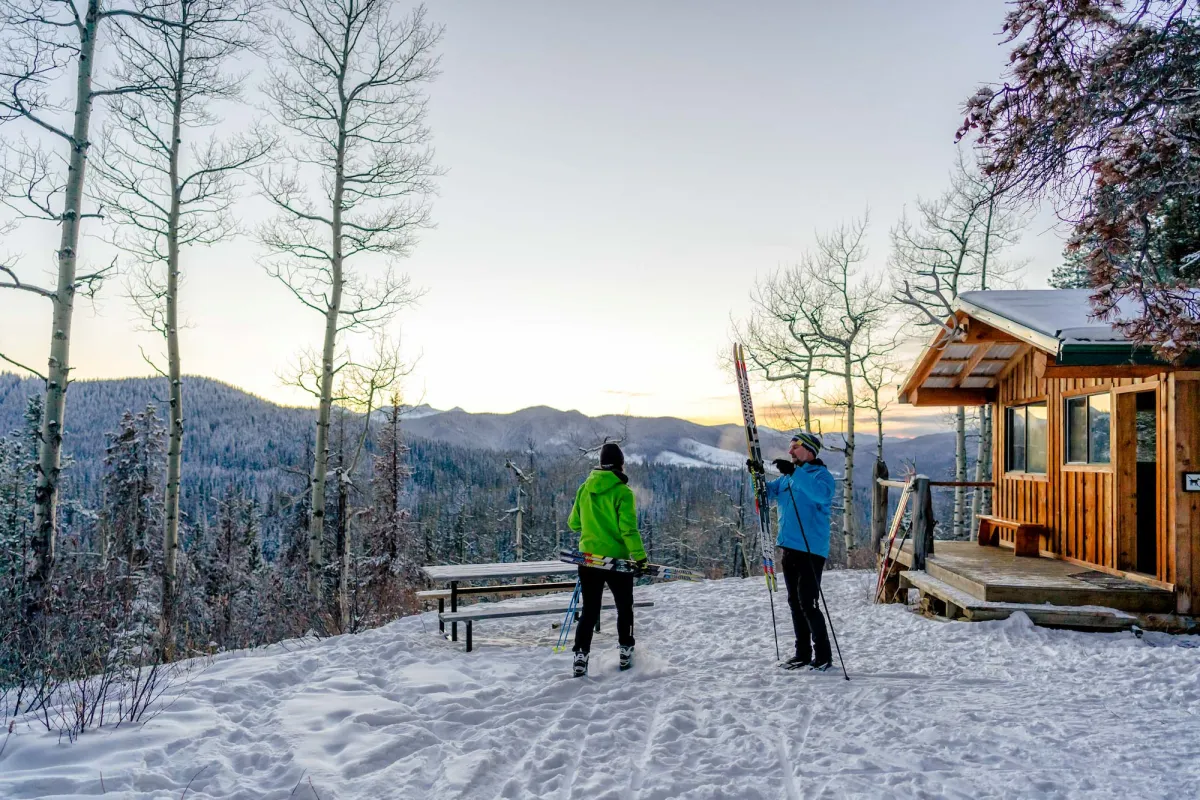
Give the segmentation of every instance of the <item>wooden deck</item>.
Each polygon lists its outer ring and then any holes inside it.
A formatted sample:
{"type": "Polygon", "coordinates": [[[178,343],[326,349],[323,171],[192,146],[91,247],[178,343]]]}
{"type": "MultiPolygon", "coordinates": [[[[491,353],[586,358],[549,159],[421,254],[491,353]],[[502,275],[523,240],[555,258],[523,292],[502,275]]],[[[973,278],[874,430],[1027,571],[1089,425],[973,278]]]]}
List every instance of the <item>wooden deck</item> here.
{"type": "MultiPolygon", "coordinates": [[[[1172,592],[1057,559],[1016,557],[1012,550],[981,546],[972,542],[936,541],[933,555],[928,557],[925,574],[939,582],[985,603],[1100,607],[1133,613],[1168,613],[1174,610],[1175,598],[1172,592]]],[[[893,546],[892,559],[907,567],[912,565],[911,541],[900,552],[893,546]]]]}

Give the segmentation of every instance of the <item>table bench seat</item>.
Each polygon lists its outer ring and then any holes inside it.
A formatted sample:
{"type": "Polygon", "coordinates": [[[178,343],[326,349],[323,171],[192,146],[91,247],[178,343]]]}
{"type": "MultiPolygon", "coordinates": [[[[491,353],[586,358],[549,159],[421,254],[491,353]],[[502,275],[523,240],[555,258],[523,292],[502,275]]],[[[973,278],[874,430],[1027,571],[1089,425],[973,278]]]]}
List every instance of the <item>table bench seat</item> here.
{"type": "Polygon", "coordinates": [[[999,530],[1013,530],[1013,546],[1015,555],[1023,557],[1040,557],[1040,537],[1048,531],[1044,526],[1016,521],[988,515],[978,515],[979,525],[978,544],[982,546],[997,546],[1001,544],[998,534],[999,530]]]}
{"type": "MultiPolygon", "coordinates": [[[[477,620],[511,618],[530,616],[558,614],[565,615],[570,608],[566,605],[495,608],[489,608],[487,604],[473,606],[461,611],[439,613],[439,622],[464,622],[466,626],[466,652],[472,652],[473,622],[477,620]]],[[[635,601],[633,605],[637,608],[646,608],[654,606],[653,601],[635,601]]],[[[615,604],[606,603],[602,605],[602,610],[612,610],[616,608],[615,604]]]]}
{"type": "MultiPolygon", "coordinates": [[[[543,593],[573,591],[576,582],[549,582],[519,585],[456,587],[452,589],[423,590],[415,593],[417,600],[437,600],[439,615],[445,612],[446,600],[455,597],[452,607],[457,605],[457,599],[465,595],[484,595],[507,596],[531,593],[543,593]]],[[[445,622],[439,618],[439,630],[445,631],[445,622]]],[[[453,640],[457,641],[456,634],[453,640]]]]}
{"type": "MultiPolygon", "coordinates": [[[[563,591],[573,590],[575,582],[556,582],[515,585],[469,587],[460,587],[456,589],[458,596],[471,595],[494,595],[563,591]]],[[[451,596],[451,589],[420,590],[414,594],[418,599],[443,600],[451,596]]]]}

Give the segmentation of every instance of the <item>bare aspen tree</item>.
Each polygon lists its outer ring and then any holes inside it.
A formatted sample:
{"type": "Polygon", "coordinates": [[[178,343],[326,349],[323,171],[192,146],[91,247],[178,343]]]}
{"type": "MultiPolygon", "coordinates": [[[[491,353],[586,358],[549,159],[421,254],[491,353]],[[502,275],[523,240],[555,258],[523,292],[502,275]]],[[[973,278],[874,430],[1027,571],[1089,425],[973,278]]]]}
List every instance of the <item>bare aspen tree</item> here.
{"type": "Polygon", "coordinates": [[[114,98],[98,151],[99,200],[117,226],[113,243],[134,257],[139,267],[130,283],[130,295],[148,328],[163,337],[166,351],[166,372],[148,359],[157,372],[167,378],[169,406],[163,562],[162,639],[165,655],[170,658],[176,593],[184,422],[179,304],[183,266],[180,254],[190,246],[215,244],[237,230],[231,211],[239,172],[257,163],[271,149],[270,137],[257,133],[220,140],[208,132],[222,121],[212,104],[238,101],[243,76],[226,72],[227,63],[252,46],[251,28],[257,0],[138,0],[138,7],[168,22],[118,21],[112,31],[119,64],[116,70],[124,83],[148,86],[146,92],[114,98]]]}
{"type": "Polygon", "coordinates": [[[805,254],[798,265],[778,272],[759,285],[752,296],[755,306],[754,316],[738,333],[746,342],[748,353],[757,371],[769,380],[801,381],[806,427],[811,429],[811,400],[817,378],[830,378],[838,384],[825,394],[839,395],[845,412],[841,447],[827,441],[828,448],[845,454],[842,531],[847,553],[854,547],[853,488],[856,412],[862,401],[859,393],[862,370],[873,356],[870,346],[872,332],[880,331],[888,316],[888,305],[879,279],[865,271],[867,218],[863,217],[817,236],[815,249],[805,254]]]}
{"type": "MultiPolygon", "coordinates": [[[[892,231],[893,298],[907,312],[910,328],[923,338],[940,327],[957,336],[951,320],[955,301],[961,292],[992,287],[1010,282],[1017,265],[997,262],[995,256],[1019,240],[1023,221],[1018,213],[997,194],[994,185],[967,164],[960,155],[951,176],[950,188],[933,200],[917,199],[915,221],[906,214],[892,231]]],[[[966,408],[958,407],[955,413],[956,449],[955,481],[967,481],[966,408]]],[[[955,538],[965,538],[968,531],[966,487],[955,487],[952,530],[955,538]]]]}
{"type": "Polygon", "coordinates": [[[853,549],[855,534],[853,488],[855,461],[856,410],[859,404],[855,381],[870,356],[867,346],[871,339],[871,332],[879,329],[886,321],[888,305],[879,278],[863,270],[868,256],[865,241],[869,218],[865,216],[817,236],[817,250],[806,259],[806,274],[822,302],[806,307],[803,312],[816,337],[818,346],[830,356],[822,362],[822,373],[842,381],[847,399],[843,437],[845,460],[843,488],[844,506],[842,530],[847,554],[853,549]]]}
{"type": "Polygon", "coordinates": [[[97,69],[102,34],[115,19],[143,22],[164,21],[121,0],[0,0],[0,124],[19,123],[25,128],[19,140],[5,143],[2,166],[9,189],[4,198],[25,217],[52,223],[60,227],[56,282],[52,289],[21,282],[11,267],[2,273],[8,278],[1,286],[27,291],[50,300],[52,308],[48,369],[43,377],[46,386],[38,456],[31,584],[36,594],[49,578],[55,558],[56,518],[67,391],[71,372],[70,349],[75,296],[97,292],[109,268],[80,275],[80,234],[83,220],[98,215],[84,210],[93,108],[98,100],[137,93],[148,87],[109,81],[97,69]]]}
{"type": "Polygon", "coordinates": [[[797,383],[801,398],[801,418],[805,430],[812,430],[812,401],[815,383],[820,378],[823,353],[818,347],[819,340],[801,309],[819,301],[810,283],[794,268],[779,270],[759,283],[751,292],[752,309],[750,318],[743,324],[734,323],[734,337],[745,345],[747,355],[756,372],[769,382],[797,383]]]}
{"type": "Polygon", "coordinates": [[[370,505],[352,510],[350,504],[352,490],[366,496],[353,482],[370,436],[372,417],[387,395],[394,391],[400,379],[412,371],[401,357],[399,345],[378,337],[371,358],[361,363],[350,361],[342,376],[342,406],[361,415],[361,428],[353,443],[353,451],[349,458],[341,457],[336,472],[339,512],[337,523],[336,550],[338,561],[337,593],[340,629],[347,632],[354,629],[349,590],[354,547],[351,520],[370,511],[370,505]]]}
{"type": "MultiPolygon", "coordinates": [[[[338,432],[335,457],[328,468],[335,483],[333,498],[337,507],[333,549],[338,563],[334,581],[338,626],[342,632],[352,630],[351,606],[348,592],[352,546],[351,520],[370,509],[351,507],[351,493],[362,493],[354,481],[370,435],[372,418],[386,396],[394,391],[400,380],[411,372],[411,366],[402,359],[399,344],[381,335],[375,337],[368,358],[356,359],[347,351],[340,351],[330,407],[338,411],[338,432]],[[346,431],[347,421],[352,414],[358,417],[350,420],[350,436],[346,431]]],[[[321,396],[322,363],[318,354],[302,354],[291,383],[317,399],[321,396]]]]}
{"type": "Polygon", "coordinates": [[[864,398],[862,408],[871,412],[874,417],[876,432],[876,460],[884,461],[884,414],[895,398],[890,389],[894,380],[901,372],[893,355],[900,345],[898,331],[876,331],[870,330],[863,349],[864,357],[859,366],[864,398]]]}
{"type": "Polygon", "coordinates": [[[258,236],[268,252],[267,271],[283,283],[298,301],[324,318],[309,530],[308,583],[310,595],[320,605],[324,564],[323,538],[329,451],[329,423],[335,377],[344,364],[337,362],[339,338],[349,331],[380,327],[415,296],[407,278],[389,271],[375,282],[367,281],[358,265],[362,256],[404,257],[415,244],[417,232],[430,224],[430,202],[437,173],[425,124],[426,86],[437,74],[436,48],[442,31],[427,20],[424,6],[401,16],[391,0],[281,0],[275,7],[277,21],[272,30],[277,52],[266,91],[274,119],[290,134],[280,166],[262,173],[263,193],[279,212],[258,236]]]}

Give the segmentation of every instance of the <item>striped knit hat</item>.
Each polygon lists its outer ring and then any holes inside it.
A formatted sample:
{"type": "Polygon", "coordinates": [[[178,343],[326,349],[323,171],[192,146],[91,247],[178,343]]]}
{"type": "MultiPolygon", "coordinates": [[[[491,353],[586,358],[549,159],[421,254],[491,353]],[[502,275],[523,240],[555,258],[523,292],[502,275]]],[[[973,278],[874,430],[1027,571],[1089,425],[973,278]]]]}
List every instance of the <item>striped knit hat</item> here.
{"type": "Polygon", "coordinates": [[[798,442],[812,453],[814,457],[818,456],[822,446],[821,440],[815,435],[806,431],[801,431],[792,436],[791,441],[798,442]]]}

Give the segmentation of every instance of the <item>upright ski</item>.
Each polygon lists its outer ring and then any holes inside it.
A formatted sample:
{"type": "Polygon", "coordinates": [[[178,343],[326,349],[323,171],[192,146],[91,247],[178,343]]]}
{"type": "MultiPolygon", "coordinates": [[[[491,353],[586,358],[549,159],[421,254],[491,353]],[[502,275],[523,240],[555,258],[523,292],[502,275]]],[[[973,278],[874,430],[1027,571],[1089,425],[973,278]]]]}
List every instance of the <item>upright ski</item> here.
{"type": "Polygon", "coordinates": [[[772,628],[775,639],[776,659],[780,658],[773,595],[777,587],[775,564],[775,543],[770,531],[770,516],[766,490],[765,470],[754,412],[744,351],[740,344],[734,344],[733,354],[746,435],[751,477],[754,492],[759,531],[758,535],[764,575],[768,589],[772,620],[772,628]]]}
{"type": "Polygon", "coordinates": [[[759,525],[759,543],[764,574],[769,591],[774,592],[777,586],[775,566],[775,543],[770,534],[770,517],[766,494],[766,484],[760,440],[756,424],[743,348],[740,344],[734,344],[734,359],[746,435],[749,460],[754,466],[750,470],[755,500],[755,507],[759,525]]]}
{"type": "Polygon", "coordinates": [[[643,570],[639,571],[634,561],[602,556],[573,549],[565,549],[559,550],[559,560],[584,566],[627,573],[634,573],[661,580],[685,580],[694,581],[703,580],[704,576],[699,572],[692,570],[664,565],[650,564],[643,570]]]}

